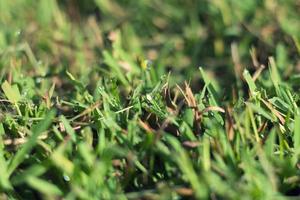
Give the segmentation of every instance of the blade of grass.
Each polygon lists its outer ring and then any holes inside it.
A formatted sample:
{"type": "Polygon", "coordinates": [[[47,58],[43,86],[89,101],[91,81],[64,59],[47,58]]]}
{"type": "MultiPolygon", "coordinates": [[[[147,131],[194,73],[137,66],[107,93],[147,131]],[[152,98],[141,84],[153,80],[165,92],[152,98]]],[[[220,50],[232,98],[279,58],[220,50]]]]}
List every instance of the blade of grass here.
{"type": "Polygon", "coordinates": [[[57,196],[62,194],[62,191],[55,185],[42,179],[34,177],[29,177],[27,180],[28,185],[29,185],[33,188],[45,195],[57,196]]]}
{"type": "Polygon", "coordinates": [[[186,176],[192,187],[197,197],[197,198],[204,199],[207,197],[207,189],[206,185],[202,182],[200,181],[189,157],[187,153],[182,147],[178,141],[178,140],[173,137],[168,135],[167,139],[170,144],[174,149],[175,150],[177,155],[175,158],[176,162],[184,175],[186,176]]]}
{"type": "Polygon", "coordinates": [[[37,142],[38,136],[42,133],[47,130],[47,129],[50,125],[54,117],[56,112],[53,110],[51,110],[45,118],[35,126],[32,128],[31,133],[32,133],[30,137],[27,142],[26,142],[12,159],[10,163],[9,164],[7,172],[8,176],[10,176],[14,171],[25,159],[27,154],[29,154],[31,150],[35,147],[35,145],[37,142]]]}

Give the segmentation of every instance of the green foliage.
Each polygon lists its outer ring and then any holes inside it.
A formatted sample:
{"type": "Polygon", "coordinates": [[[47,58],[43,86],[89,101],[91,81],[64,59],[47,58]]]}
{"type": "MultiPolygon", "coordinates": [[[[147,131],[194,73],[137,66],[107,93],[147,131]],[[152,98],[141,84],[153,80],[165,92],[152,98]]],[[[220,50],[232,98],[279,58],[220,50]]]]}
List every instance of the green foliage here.
{"type": "Polygon", "coordinates": [[[0,0],[0,199],[218,199],[288,199],[292,196],[300,195],[300,130],[299,65],[300,39],[299,2],[292,0],[170,0],[160,1],[106,0],[72,1],[42,0],[0,0]]]}

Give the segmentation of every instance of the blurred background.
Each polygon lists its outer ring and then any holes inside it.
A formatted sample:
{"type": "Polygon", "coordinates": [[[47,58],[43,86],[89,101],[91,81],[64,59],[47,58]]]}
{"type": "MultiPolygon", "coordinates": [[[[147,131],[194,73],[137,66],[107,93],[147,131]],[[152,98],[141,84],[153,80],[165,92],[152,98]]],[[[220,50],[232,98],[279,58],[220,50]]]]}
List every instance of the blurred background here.
{"type": "Polygon", "coordinates": [[[150,71],[153,80],[158,80],[163,75],[171,72],[172,83],[180,83],[192,80],[192,86],[197,89],[200,83],[198,66],[201,66],[225,88],[230,87],[241,74],[244,68],[254,72],[262,65],[268,66],[268,56],[274,56],[280,71],[286,78],[300,69],[299,57],[300,43],[300,0],[294,0],[163,0],[146,0],[140,1],[130,0],[0,0],[0,50],[2,75],[4,70],[8,66],[15,66],[21,62],[26,69],[26,73],[44,76],[48,74],[61,74],[67,70],[76,76],[80,76],[80,81],[87,83],[104,76],[110,76],[112,70],[119,73],[119,80],[124,75],[130,81],[141,72],[139,60],[152,60],[152,65],[150,71]]]}

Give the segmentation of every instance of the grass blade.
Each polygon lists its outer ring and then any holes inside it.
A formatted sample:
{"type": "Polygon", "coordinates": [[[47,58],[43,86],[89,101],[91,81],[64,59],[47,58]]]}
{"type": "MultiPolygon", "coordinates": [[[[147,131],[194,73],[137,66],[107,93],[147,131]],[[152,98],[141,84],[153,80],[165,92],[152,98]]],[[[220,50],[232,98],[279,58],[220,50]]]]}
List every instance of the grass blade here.
{"type": "Polygon", "coordinates": [[[30,153],[30,152],[35,146],[37,142],[38,136],[42,133],[47,130],[47,129],[50,125],[54,117],[56,112],[53,110],[51,110],[47,116],[40,122],[35,126],[32,128],[31,132],[32,134],[28,140],[21,148],[13,158],[9,164],[8,169],[8,176],[10,176],[17,167],[23,162],[26,157],[26,155],[30,153]]]}

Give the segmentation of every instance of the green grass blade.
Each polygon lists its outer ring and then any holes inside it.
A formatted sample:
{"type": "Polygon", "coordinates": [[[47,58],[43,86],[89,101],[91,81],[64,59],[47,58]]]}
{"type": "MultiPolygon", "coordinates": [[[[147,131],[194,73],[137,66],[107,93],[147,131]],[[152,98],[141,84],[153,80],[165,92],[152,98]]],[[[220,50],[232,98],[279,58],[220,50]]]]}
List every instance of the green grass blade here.
{"type": "Polygon", "coordinates": [[[72,141],[76,142],[76,135],[74,130],[71,126],[69,122],[65,117],[66,116],[61,115],[60,117],[60,121],[61,121],[68,135],[70,135],[70,136],[72,140],[72,141]]]}
{"type": "Polygon", "coordinates": [[[47,129],[50,125],[54,117],[56,112],[53,110],[51,110],[45,118],[35,126],[32,128],[31,133],[32,133],[28,140],[25,144],[21,146],[21,148],[13,158],[9,164],[8,169],[8,175],[10,176],[17,167],[23,162],[26,157],[26,155],[30,153],[30,152],[35,146],[37,142],[38,138],[38,136],[42,133],[47,130],[47,129]]]}
{"type": "Polygon", "coordinates": [[[20,101],[21,97],[19,90],[17,86],[18,85],[10,85],[6,80],[1,86],[4,93],[10,102],[14,104],[18,103],[20,101]]]}
{"type": "Polygon", "coordinates": [[[48,195],[53,195],[57,196],[62,194],[62,191],[55,185],[42,179],[34,177],[29,177],[27,180],[28,185],[30,185],[30,186],[43,194],[48,195]]]}

